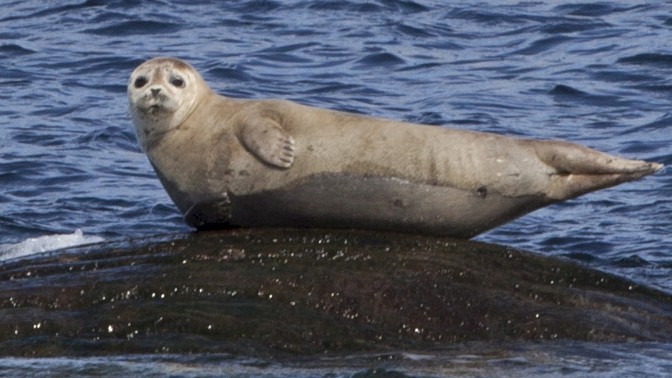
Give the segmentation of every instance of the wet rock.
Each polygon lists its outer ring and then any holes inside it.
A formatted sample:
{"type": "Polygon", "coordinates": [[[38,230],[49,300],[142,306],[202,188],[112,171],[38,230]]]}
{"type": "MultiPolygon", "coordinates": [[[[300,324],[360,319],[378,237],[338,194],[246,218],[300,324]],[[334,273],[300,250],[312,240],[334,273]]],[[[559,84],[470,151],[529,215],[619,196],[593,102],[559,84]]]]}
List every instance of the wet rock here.
{"type": "Polygon", "coordinates": [[[471,341],[554,340],[628,341],[633,340],[672,341],[672,300],[671,296],[571,262],[487,244],[446,238],[357,231],[240,229],[92,245],[0,263],[0,355],[80,355],[117,353],[216,352],[274,355],[434,348],[471,341]]]}

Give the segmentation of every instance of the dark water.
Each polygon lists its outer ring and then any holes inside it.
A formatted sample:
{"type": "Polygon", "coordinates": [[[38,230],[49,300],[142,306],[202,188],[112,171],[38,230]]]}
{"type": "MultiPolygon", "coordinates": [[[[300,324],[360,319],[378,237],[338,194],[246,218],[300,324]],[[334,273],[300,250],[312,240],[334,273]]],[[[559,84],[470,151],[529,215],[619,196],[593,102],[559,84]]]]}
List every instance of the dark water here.
{"type": "MultiPolygon", "coordinates": [[[[82,232],[108,239],[188,231],[135,142],[128,114],[125,89],[130,71],[145,59],[160,55],[176,56],[190,61],[219,93],[244,98],[282,97],[312,105],[410,121],[537,138],[560,138],[579,142],[610,153],[672,164],[672,4],[644,2],[498,2],[381,0],[373,1],[101,1],[31,1],[0,3],[0,245],[18,243],[32,237],[82,232]]],[[[541,210],[478,238],[482,240],[552,255],[564,256],[672,292],[672,172],[669,168],[657,175],[541,210]]],[[[513,357],[511,374],[580,374],[591,358],[577,359],[578,370],[543,370],[544,366],[573,365],[562,347],[545,360],[529,358],[529,351],[521,352],[524,367],[513,357]]],[[[624,366],[615,364],[611,373],[643,371],[636,366],[659,367],[671,355],[664,345],[649,360],[635,348],[624,366]]],[[[245,373],[245,363],[234,359],[216,363],[237,370],[237,375],[274,375],[272,370],[245,373]]],[[[488,355],[482,354],[460,374],[479,375],[490,364],[488,355]]],[[[192,364],[177,357],[177,362],[153,361],[152,366],[176,365],[210,369],[203,361],[192,364]]],[[[24,359],[17,369],[29,369],[40,364],[24,359]]],[[[452,361],[450,354],[437,354],[432,361],[452,361]]],[[[358,362],[352,362],[353,372],[366,372],[358,362]]],[[[617,354],[620,347],[606,348],[606,354],[617,354]]],[[[67,359],[52,362],[69,366],[67,359]]],[[[2,367],[15,362],[0,360],[2,367]]]]}
{"type": "Polygon", "coordinates": [[[642,344],[635,350],[612,344],[566,343],[550,348],[532,344],[509,346],[480,346],[478,355],[459,349],[436,352],[376,354],[366,354],[343,357],[318,357],[302,360],[267,360],[226,355],[141,355],[81,358],[56,358],[30,359],[0,358],[1,376],[42,376],[47,370],[51,376],[174,377],[278,377],[286,378],[307,377],[342,378],[465,377],[634,377],[668,376],[672,368],[672,347],[655,344],[642,344]]]}

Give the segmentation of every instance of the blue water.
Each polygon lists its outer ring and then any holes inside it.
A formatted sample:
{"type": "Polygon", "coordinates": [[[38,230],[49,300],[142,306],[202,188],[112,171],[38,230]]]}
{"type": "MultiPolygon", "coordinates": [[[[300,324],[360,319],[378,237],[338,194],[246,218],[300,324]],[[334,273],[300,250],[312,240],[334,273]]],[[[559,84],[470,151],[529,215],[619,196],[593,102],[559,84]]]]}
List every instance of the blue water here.
{"type": "MultiPolygon", "coordinates": [[[[559,138],[578,142],[614,154],[672,165],[672,4],[660,2],[500,2],[383,0],[197,1],[49,1],[33,0],[0,4],[0,245],[13,244],[44,235],[71,234],[80,228],[85,234],[110,239],[189,231],[136,144],[127,110],[126,85],[131,69],[153,56],[176,56],[190,61],[219,93],[242,98],[282,97],[311,105],[409,121],[536,138],[559,138]]],[[[550,255],[564,256],[672,292],[672,168],[653,176],[538,211],[477,238],[550,255]]]]}

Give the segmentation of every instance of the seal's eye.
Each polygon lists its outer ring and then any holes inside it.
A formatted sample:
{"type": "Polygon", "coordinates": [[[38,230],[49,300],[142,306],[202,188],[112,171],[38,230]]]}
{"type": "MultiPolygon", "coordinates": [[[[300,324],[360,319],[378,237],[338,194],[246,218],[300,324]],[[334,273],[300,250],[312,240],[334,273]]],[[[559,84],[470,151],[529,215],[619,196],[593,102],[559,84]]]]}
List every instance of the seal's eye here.
{"type": "Polygon", "coordinates": [[[185,86],[185,82],[182,78],[178,76],[175,76],[170,79],[170,83],[174,86],[178,88],[182,88],[185,86]]]}
{"type": "Polygon", "coordinates": [[[137,88],[141,88],[146,85],[148,81],[146,77],[142,76],[140,76],[135,80],[134,85],[134,87],[137,88]]]}

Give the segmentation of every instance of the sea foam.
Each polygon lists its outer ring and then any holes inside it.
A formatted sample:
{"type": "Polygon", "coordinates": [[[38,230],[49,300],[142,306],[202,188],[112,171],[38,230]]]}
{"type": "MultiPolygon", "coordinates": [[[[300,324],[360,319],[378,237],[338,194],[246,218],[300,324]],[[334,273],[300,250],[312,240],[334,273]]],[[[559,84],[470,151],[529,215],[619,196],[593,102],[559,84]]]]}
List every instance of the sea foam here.
{"type": "Polygon", "coordinates": [[[12,244],[0,245],[0,261],[29,255],[37,253],[41,253],[79,245],[95,243],[104,241],[103,237],[95,236],[85,236],[81,230],[77,229],[73,234],[65,234],[47,235],[34,238],[30,238],[20,243],[12,244]]]}

